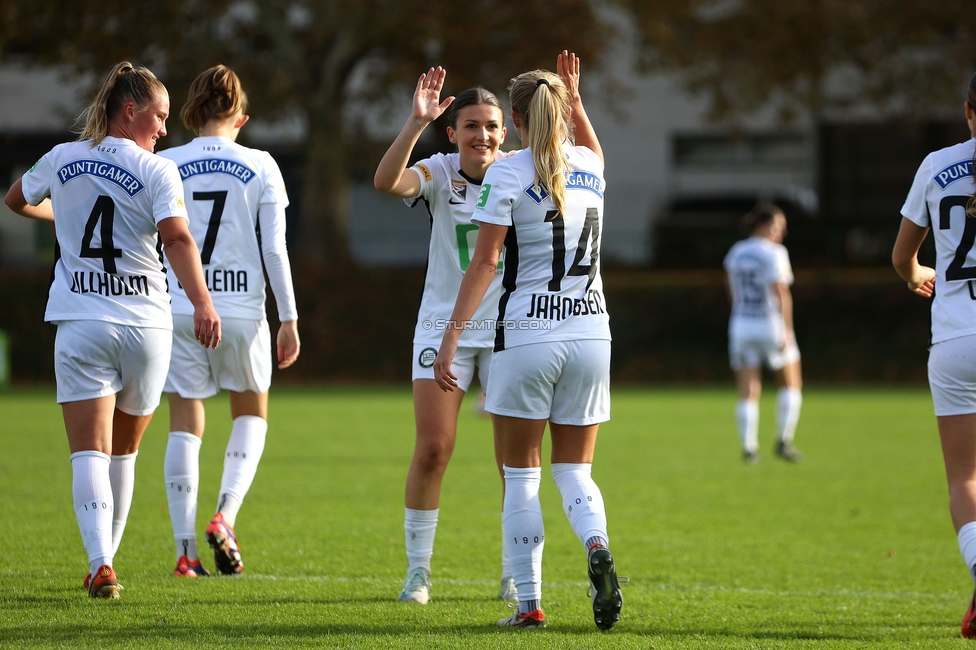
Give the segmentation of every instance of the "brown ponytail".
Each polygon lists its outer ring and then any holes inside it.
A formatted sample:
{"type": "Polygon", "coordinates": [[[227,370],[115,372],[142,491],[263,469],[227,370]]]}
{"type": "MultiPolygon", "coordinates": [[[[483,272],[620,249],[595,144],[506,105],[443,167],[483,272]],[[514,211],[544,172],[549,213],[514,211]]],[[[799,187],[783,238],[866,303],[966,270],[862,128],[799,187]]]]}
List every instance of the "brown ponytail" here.
{"type": "Polygon", "coordinates": [[[536,70],[522,74],[511,80],[509,87],[512,110],[520,115],[527,130],[536,173],[536,182],[548,191],[558,211],[562,212],[565,204],[566,191],[565,186],[566,159],[562,143],[572,138],[569,114],[570,99],[568,90],[558,76],[546,70],[536,70]]]}
{"type": "Polygon", "coordinates": [[[144,67],[135,67],[127,60],[115,65],[103,82],[91,103],[80,116],[78,121],[84,125],[79,132],[78,141],[93,140],[93,146],[101,142],[107,135],[111,124],[127,101],[132,101],[140,108],[147,106],[159,95],[166,93],[166,88],[151,71],[144,67]]]}
{"type": "Polygon", "coordinates": [[[206,70],[198,75],[189,88],[187,100],[180,112],[180,117],[187,128],[197,134],[211,119],[224,119],[233,115],[239,111],[243,114],[247,109],[247,96],[236,73],[230,67],[220,64],[206,70]]]}

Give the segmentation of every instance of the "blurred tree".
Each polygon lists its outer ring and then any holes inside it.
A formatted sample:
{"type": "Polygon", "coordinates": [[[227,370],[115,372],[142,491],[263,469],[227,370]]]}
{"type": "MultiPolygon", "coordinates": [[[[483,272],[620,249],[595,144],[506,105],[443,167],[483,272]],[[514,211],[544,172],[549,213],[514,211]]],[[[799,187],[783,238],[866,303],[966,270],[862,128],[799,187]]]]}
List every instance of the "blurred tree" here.
{"type": "Polygon", "coordinates": [[[640,45],[640,63],[644,70],[677,72],[683,88],[708,98],[712,119],[733,121],[772,104],[786,121],[807,110],[821,116],[829,110],[868,106],[899,116],[929,115],[951,109],[957,114],[976,61],[976,14],[971,0],[898,0],[686,0],[619,0],[619,5],[632,14],[640,45]]]}
{"type": "Polygon", "coordinates": [[[583,58],[588,73],[598,68],[613,31],[604,14],[586,0],[472,0],[464,3],[445,0],[179,0],[78,2],[74,0],[0,0],[0,60],[20,60],[30,63],[71,65],[80,72],[94,72],[98,79],[116,61],[126,59],[151,67],[171,90],[174,115],[178,114],[187,86],[198,72],[221,61],[235,68],[249,93],[252,114],[267,119],[297,117],[305,126],[303,145],[305,160],[298,254],[312,261],[348,256],[345,235],[349,165],[362,156],[362,136],[387,102],[407,98],[421,72],[434,64],[447,68],[450,93],[481,84],[500,93],[513,75],[537,67],[554,68],[556,53],[568,47],[583,58]]]}

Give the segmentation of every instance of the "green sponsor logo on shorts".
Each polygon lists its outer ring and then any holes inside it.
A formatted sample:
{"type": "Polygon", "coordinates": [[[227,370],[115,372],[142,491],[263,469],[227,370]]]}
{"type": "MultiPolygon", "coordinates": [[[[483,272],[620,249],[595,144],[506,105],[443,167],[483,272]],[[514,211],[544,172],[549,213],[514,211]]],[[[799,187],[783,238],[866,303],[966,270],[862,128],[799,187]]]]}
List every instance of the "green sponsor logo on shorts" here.
{"type": "Polygon", "coordinates": [[[477,205],[478,208],[482,208],[486,205],[491,188],[491,184],[486,184],[482,186],[477,205]]]}

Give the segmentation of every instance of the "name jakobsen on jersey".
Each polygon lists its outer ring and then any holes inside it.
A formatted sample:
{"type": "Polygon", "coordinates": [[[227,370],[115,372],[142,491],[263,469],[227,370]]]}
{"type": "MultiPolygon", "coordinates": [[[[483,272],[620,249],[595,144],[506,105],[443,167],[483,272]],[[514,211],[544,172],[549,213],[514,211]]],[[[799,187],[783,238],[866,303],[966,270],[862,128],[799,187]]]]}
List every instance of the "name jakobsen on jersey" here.
{"type": "Polygon", "coordinates": [[[114,296],[149,295],[149,283],[147,275],[118,275],[106,272],[82,271],[74,271],[72,275],[72,284],[70,291],[77,294],[87,294],[92,293],[105,296],[114,296]]]}
{"type": "MultiPolygon", "coordinates": [[[[216,269],[204,269],[204,275],[208,290],[213,293],[228,292],[239,292],[243,293],[248,291],[248,275],[246,270],[216,269]]],[[[183,285],[178,283],[179,288],[183,290],[183,285]]]]}
{"type": "Polygon", "coordinates": [[[602,314],[606,312],[602,294],[596,290],[588,290],[585,299],[562,297],[558,295],[544,294],[532,294],[529,310],[525,317],[534,318],[543,318],[555,320],[563,320],[573,316],[581,316],[602,314]]]}

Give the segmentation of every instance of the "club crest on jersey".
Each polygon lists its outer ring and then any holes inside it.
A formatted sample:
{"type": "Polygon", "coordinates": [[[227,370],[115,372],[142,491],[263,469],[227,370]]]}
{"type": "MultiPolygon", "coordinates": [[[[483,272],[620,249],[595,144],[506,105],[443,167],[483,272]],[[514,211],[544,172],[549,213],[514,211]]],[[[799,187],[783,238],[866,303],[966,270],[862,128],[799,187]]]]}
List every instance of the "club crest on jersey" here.
{"type": "Polygon", "coordinates": [[[452,197],[464,202],[466,199],[466,195],[467,185],[466,181],[453,179],[451,181],[451,191],[452,197]]]}
{"type": "Polygon", "coordinates": [[[971,160],[965,160],[953,164],[947,167],[935,175],[934,179],[939,186],[944,189],[950,184],[960,179],[973,177],[971,160]]]}
{"type": "Polygon", "coordinates": [[[93,160],[77,160],[69,163],[60,168],[57,173],[60,182],[63,186],[68,182],[81,176],[88,175],[94,176],[108,180],[119,186],[131,196],[135,196],[144,189],[143,183],[126,170],[114,164],[93,160]]]}
{"type": "Polygon", "coordinates": [[[583,171],[575,171],[568,174],[566,180],[566,190],[579,189],[589,191],[603,198],[603,180],[598,176],[592,173],[583,171]]]}
{"type": "Polygon", "coordinates": [[[255,176],[255,172],[246,166],[236,161],[212,158],[188,162],[178,166],[182,179],[186,179],[199,174],[220,173],[228,174],[237,178],[246,184],[255,176]]]}
{"type": "Polygon", "coordinates": [[[535,203],[540,204],[549,197],[549,194],[545,187],[540,184],[534,183],[524,189],[524,193],[532,199],[535,203]]]}
{"type": "Polygon", "coordinates": [[[431,347],[427,347],[422,350],[419,355],[418,360],[419,365],[423,368],[428,368],[432,367],[437,355],[437,350],[431,347]]]}

